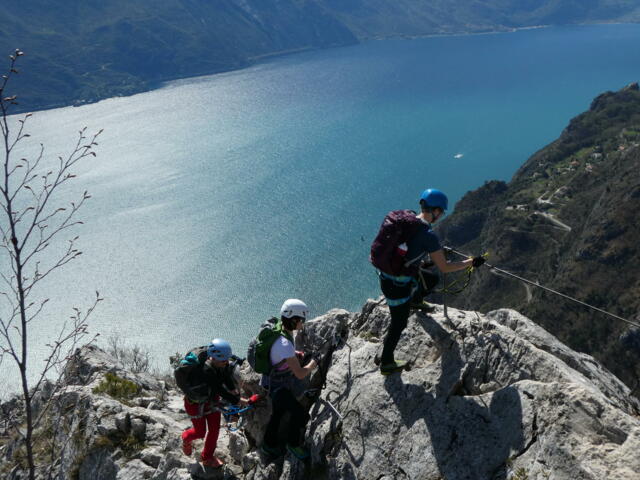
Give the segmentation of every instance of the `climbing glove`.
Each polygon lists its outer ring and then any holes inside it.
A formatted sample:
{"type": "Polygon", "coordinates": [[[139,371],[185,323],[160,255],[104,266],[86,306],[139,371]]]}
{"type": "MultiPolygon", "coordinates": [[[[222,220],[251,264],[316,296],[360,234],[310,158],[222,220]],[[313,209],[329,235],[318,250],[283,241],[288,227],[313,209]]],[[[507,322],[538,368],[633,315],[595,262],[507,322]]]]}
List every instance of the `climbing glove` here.
{"type": "Polygon", "coordinates": [[[473,258],[472,265],[474,268],[478,268],[479,267],[485,263],[485,258],[482,256],[477,256],[473,258]]]}

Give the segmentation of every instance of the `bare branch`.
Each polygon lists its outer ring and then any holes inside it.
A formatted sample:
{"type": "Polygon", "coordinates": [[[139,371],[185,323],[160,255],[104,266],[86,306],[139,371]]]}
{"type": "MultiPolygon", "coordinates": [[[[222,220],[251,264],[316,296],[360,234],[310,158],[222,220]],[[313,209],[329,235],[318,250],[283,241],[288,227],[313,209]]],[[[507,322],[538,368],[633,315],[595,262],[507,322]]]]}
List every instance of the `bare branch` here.
{"type": "MultiPolygon", "coordinates": [[[[27,264],[36,254],[45,249],[49,242],[62,231],[79,224],[83,224],[80,221],[70,222],[76,213],[82,206],[87,198],[86,194],[78,204],[72,203],[71,209],[66,216],[60,223],[57,228],[53,229],[47,236],[42,235],[43,231],[48,227],[43,223],[44,219],[34,224],[34,227],[38,228],[41,234],[41,236],[32,252],[24,256],[24,263],[27,264]]],[[[27,238],[25,237],[20,248],[24,248],[27,238]]],[[[48,218],[52,218],[55,213],[47,217],[48,218]]]]}
{"type": "Polygon", "coordinates": [[[24,287],[25,293],[29,294],[33,286],[45,278],[51,273],[66,264],[80,256],[83,253],[73,247],[73,243],[71,240],[67,250],[51,267],[50,267],[42,273],[38,272],[38,275],[34,277],[31,283],[25,283],[24,287]]]}
{"type": "MultiPolygon", "coordinates": [[[[88,318],[102,299],[97,295],[95,301],[85,313],[75,308],[70,323],[62,325],[45,361],[44,367],[37,372],[35,385],[30,387],[31,372],[27,367],[29,344],[29,325],[44,309],[49,299],[35,301],[30,298],[33,286],[83,253],[75,247],[77,236],[72,239],[56,260],[43,269],[36,256],[45,251],[62,232],[81,223],[73,217],[90,196],[85,191],[79,202],[66,206],[54,205],[54,196],[59,188],[76,177],[70,170],[82,159],[95,155],[96,140],[101,131],[90,138],[86,137],[86,127],[81,130],[71,151],[65,158],[59,156],[57,166],[43,173],[44,147],[41,143],[39,152],[33,161],[22,157],[18,162],[12,160],[14,150],[19,143],[29,138],[26,127],[30,114],[18,120],[16,129],[12,134],[8,119],[8,110],[17,103],[17,96],[5,92],[10,79],[17,75],[16,60],[24,54],[18,48],[10,58],[9,70],[0,80],[0,128],[4,150],[4,161],[0,166],[3,174],[0,178],[0,215],[7,220],[0,223],[0,253],[6,253],[12,271],[11,275],[0,272],[0,278],[8,287],[0,296],[9,305],[10,315],[0,318],[0,363],[11,357],[20,371],[25,428],[15,428],[25,446],[29,480],[34,480],[36,467],[33,446],[33,434],[51,406],[53,395],[43,400],[45,405],[36,412],[32,403],[37,394],[44,395],[43,384],[49,373],[61,367],[67,360],[71,351],[87,339],[88,318]]],[[[51,458],[55,459],[55,444],[57,440],[54,434],[51,445],[51,458]]],[[[49,394],[54,395],[61,384],[57,385],[49,394]]]]}
{"type": "Polygon", "coordinates": [[[47,303],[48,303],[50,299],[48,298],[41,302],[38,308],[27,320],[27,322],[31,322],[34,318],[36,318],[43,309],[46,304],[47,303]]]}
{"type": "Polygon", "coordinates": [[[76,347],[79,341],[88,334],[87,330],[88,326],[87,320],[97,306],[103,299],[98,295],[94,301],[93,305],[83,314],[80,310],[74,307],[74,314],[70,317],[71,321],[71,326],[67,331],[66,323],[59,332],[58,338],[51,344],[46,345],[50,347],[50,352],[45,361],[45,365],[33,390],[38,391],[42,383],[50,370],[57,367],[66,362],[70,354],[76,347]],[[65,347],[67,348],[66,352],[62,355],[65,347]]]}
{"type": "Polygon", "coordinates": [[[18,296],[18,292],[14,285],[14,284],[12,281],[12,279],[7,278],[4,273],[0,272],[0,279],[1,277],[4,281],[10,288],[16,297],[18,296]]]}
{"type": "MultiPolygon", "coordinates": [[[[59,169],[51,183],[45,184],[42,197],[43,198],[39,198],[38,205],[34,213],[33,223],[24,236],[23,241],[19,248],[22,248],[28,242],[33,231],[38,225],[44,210],[50,200],[52,194],[60,185],[75,177],[72,175],[68,175],[68,170],[80,160],[92,154],[91,149],[100,132],[94,135],[89,145],[83,145],[85,127],[80,133],[75,149],[71,153],[65,161],[59,156],[59,169]]],[[[86,191],[79,205],[74,207],[70,216],[72,216],[88,197],[86,191]]]]}
{"type": "Polygon", "coordinates": [[[11,325],[12,320],[11,319],[6,324],[4,320],[0,320],[0,335],[6,343],[2,348],[3,349],[3,353],[8,354],[12,357],[19,367],[21,363],[18,352],[14,346],[9,332],[11,325]]]}

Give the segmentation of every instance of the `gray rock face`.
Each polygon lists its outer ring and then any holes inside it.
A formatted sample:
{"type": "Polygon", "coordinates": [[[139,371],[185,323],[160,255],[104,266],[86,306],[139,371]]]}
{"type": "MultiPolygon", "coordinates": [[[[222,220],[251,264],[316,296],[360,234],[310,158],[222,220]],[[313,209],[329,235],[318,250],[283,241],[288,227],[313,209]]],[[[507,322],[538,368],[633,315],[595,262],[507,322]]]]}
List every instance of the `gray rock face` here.
{"type": "MultiPolygon", "coordinates": [[[[203,468],[197,461],[202,442],[195,442],[193,458],[182,455],[180,433],[191,424],[182,408],[182,395],[154,377],[130,373],[106,354],[92,347],[79,351],[67,368],[71,383],[58,397],[68,447],[55,465],[62,478],[113,480],[171,480],[231,478],[253,480],[349,479],[500,480],[548,479],[561,480],[640,480],[640,406],[625,386],[591,357],[574,352],[521,314],[510,310],[497,310],[486,315],[450,309],[446,318],[441,307],[433,314],[413,314],[396,350],[397,358],[411,361],[411,370],[384,378],[373,362],[390,319],[383,300],[370,300],[358,315],[337,309],[307,323],[296,339],[296,348],[322,355],[320,366],[303,387],[320,395],[300,398],[309,407],[310,417],[305,439],[312,458],[304,463],[287,454],[271,460],[258,451],[271,410],[268,397],[246,415],[243,427],[234,433],[221,428],[216,454],[228,463],[221,469],[203,468]],[[137,384],[141,391],[129,401],[92,392],[110,371],[137,384]]],[[[259,377],[246,366],[241,371],[243,395],[266,394],[258,384],[259,377]]],[[[4,462],[18,449],[10,443],[0,449],[4,462]]],[[[27,478],[20,469],[6,469],[12,479],[27,478]]],[[[11,414],[13,404],[4,404],[3,410],[11,414]]]]}
{"type": "Polygon", "coordinates": [[[155,469],[149,466],[142,461],[135,458],[133,461],[127,462],[121,470],[119,470],[115,478],[119,480],[138,479],[148,479],[152,477],[155,472],[155,469]]]}
{"type": "Polygon", "coordinates": [[[93,480],[97,478],[116,478],[118,469],[111,456],[111,452],[106,449],[98,449],[90,452],[83,460],[79,468],[78,475],[78,480],[93,480]]]}
{"type": "Polygon", "coordinates": [[[329,478],[389,478],[483,480],[511,479],[518,472],[531,478],[578,479],[639,479],[640,459],[631,452],[640,450],[639,406],[625,386],[588,356],[574,353],[517,312],[502,310],[485,317],[475,313],[449,309],[449,320],[440,309],[433,315],[413,314],[396,350],[396,357],[413,363],[410,371],[386,377],[380,375],[372,360],[381,346],[378,342],[388,321],[388,310],[379,302],[370,301],[355,320],[347,345],[335,352],[323,396],[332,402],[345,420],[341,422],[325,408],[319,408],[309,428],[309,438],[315,452],[323,452],[314,459],[328,458],[329,478]]]}

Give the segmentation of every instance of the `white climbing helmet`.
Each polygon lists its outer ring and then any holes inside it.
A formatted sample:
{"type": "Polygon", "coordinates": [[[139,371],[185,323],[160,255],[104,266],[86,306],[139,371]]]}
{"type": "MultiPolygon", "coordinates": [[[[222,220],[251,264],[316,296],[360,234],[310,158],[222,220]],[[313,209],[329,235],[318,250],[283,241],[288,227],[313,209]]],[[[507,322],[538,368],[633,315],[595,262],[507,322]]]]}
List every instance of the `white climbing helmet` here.
{"type": "Polygon", "coordinates": [[[280,310],[281,317],[289,318],[296,317],[300,317],[306,320],[309,314],[309,310],[306,304],[302,301],[298,299],[287,299],[283,304],[280,310]]]}

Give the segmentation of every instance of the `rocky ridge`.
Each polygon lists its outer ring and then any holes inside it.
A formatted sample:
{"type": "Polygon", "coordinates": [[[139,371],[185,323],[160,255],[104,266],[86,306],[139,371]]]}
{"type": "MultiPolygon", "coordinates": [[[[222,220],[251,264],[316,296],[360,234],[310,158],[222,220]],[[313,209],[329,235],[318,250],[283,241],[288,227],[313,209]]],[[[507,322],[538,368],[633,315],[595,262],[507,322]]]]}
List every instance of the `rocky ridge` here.
{"type": "MultiPolygon", "coordinates": [[[[132,373],[100,349],[92,346],[79,350],[67,366],[67,388],[60,394],[48,426],[58,426],[56,438],[66,448],[52,460],[59,478],[119,480],[139,479],[172,480],[195,478],[283,479],[423,479],[427,480],[570,479],[637,479],[640,471],[640,403],[628,394],[630,390],[589,355],[576,353],[527,318],[512,310],[497,310],[487,314],[439,307],[434,314],[413,313],[397,349],[397,357],[412,361],[411,371],[383,378],[372,360],[381,347],[380,339],[389,322],[388,310],[381,299],[369,301],[358,314],[336,309],[309,322],[296,340],[298,348],[312,349],[324,355],[324,362],[305,387],[322,389],[318,401],[309,400],[311,418],[305,437],[313,456],[305,464],[289,456],[270,462],[256,450],[270,412],[268,403],[249,411],[243,427],[235,432],[222,429],[217,452],[228,463],[220,470],[205,469],[180,451],[180,432],[190,424],[182,409],[181,395],[169,383],[147,374],[132,373]],[[135,394],[124,399],[97,392],[107,379],[117,377],[136,385],[135,394]]],[[[20,445],[10,441],[0,449],[1,477],[14,480],[26,477],[18,464],[20,445]]],[[[246,394],[261,392],[256,376],[245,365],[240,373],[246,394]]],[[[48,465],[44,448],[39,459],[41,465],[48,465]]]]}

